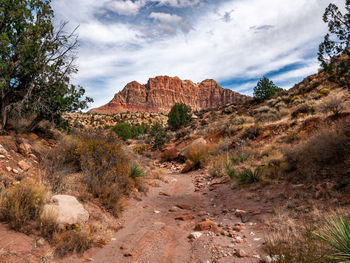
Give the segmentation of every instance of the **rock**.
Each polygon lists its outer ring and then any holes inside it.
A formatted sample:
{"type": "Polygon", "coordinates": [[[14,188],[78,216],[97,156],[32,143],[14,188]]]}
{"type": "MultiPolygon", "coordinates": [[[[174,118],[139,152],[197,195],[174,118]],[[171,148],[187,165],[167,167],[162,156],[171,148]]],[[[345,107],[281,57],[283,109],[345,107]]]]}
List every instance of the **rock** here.
{"type": "Polygon", "coordinates": [[[221,231],[215,223],[216,222],[214,222],[210,220],[206,220],[206,221],[201,222],[196,225],[195,230],[198,231],[202,231],[209,230],[215,233],[216,234],[220,234],[221,232],[221,231]]]}
{"type": "Polygon", "coordinates": [[[12,168],[7,166],[6,169],[9,173],[10,172],[12,171],[12,168]]]}
{"type": "Polygon", "coordinates": [[[162,192],[159,192],[159,195],[166,196],[166,197],[170,197],[170,195],[166,193],[162,192]]]}
{"type": "Polygon", "coordinates": [[[154,210],[155,215],[156,214],[159,214],[161,212],[158,210],[154,210]]]}
{"type": "Polygon", "coordinates": [[[197,239],[201,237],[202,235],[202,233],[200,232],[193,232],[187,237],[190,239],[197,239]]]}
{"type": "Polygon", "coordinates": [[[18,166],[23,170],[25,171],[29,170],[30,166],[26,161],[22,160],[23,161],[18,162],[18,166]]]}
{"type": "Polygon", "coordinates": [[[42,247],[45,243],[45,240],[43,238],[39,238],[36,242],[36,244],[38,247],[42,247]]]}
{"type": "Polygon", "coordinates": [[[0,154],[0,159],[5,159],[7,157],[5,156],[0,154]]]}
{"type": "Polygon", "coordinates": [[[179,204],[175,206],[177,207],[184,210],[191,210],[191,207],[189,205],[185,204],[179,204]]]}
{"type": "Polygon", "coordinates": [[[25,156],[29,156],[32,152],[31,150],[31,146],[27,143],[26,142],[22,142],[19,146],[19,148],[18,149],[21,154],[25,156]]]}
{"type": "Polygon", "coordinates": [[[75,197],[67,195],[56,195],[51,197],[51,204],[44,205],[43,215],[48,215],[53,214],[57,215],[57,222],[61,227],[65,225],[80,224],[87,222],[89,218],[89,213],[84,209],[83,205],[79,203],[75,197]]]}
{"type": "Polygon", "coordinates": [[[239,232],[244,229],[244,226],[238,225],[236,225],[232,227],[232,231],[233,230],[237,232],[239,232]]]}
{"type": "Polygon", "coordinates": [[[5,156],[9,153],[8,152],[0,143],[0,154],[5,156]]]}
{"type": "Polygon", "coordinates": [[[175,206],[171,208],[170,207],[169,212],[176,212],[180,210],[181,209],[175,206]]]}
{"type": "Polygon", "coordinates": [[[124,257],[131,257],[134,255],[130,252],[128,252],[124,254],[124,257]]]}
{"type": "Polygon", "coordinates": [[[121,246],[120,249],[123,250],[128,250],[128,248],[124,246],[121,246]]]}
{"type": "Polygon", "coordinates": [[[20,172],[16,169],[12,169],[12,172],[16,174],[18,174],[20,172]]]}
{"type": "Polygon", "coordinates": [[[245,252],[244,250],[240,249],[235,249],[235,256],[240,257],[238,258],[248,257],[248,256],[245,252]]]}
{"type": "Polygon", "coordinates": [[[91,110],[91,112],[107,114],[124,112],[128,111],[133,112],[169,112],[172,106],[177,102],[182,102],[189,106],[194,110],[198,110],[213,107],[224,104],[231,103],[236,103],[240,100],[246,101],[250,98],[228,89],[223,89],[216,81],[211,79],[205,80],[200,83],[194,83],[188,80],[182,80],[176,77],[159,76],[154,78],[150,78],[147,84],[142,85],[135,81],[131,82],[125,86],[123,90],[116,94],[112,100],[107,104],[101,107],[91,110]]]}
{"type": "Polygon", "coordinates": [[[195,217],[191,215],[184,215],[182,216],[176,217],[175,220],[186,221],[195,219],[195,217]]]}
{"type": "Polygon", "coordinates": [[[181,171],[181,173],[186,173],[190,172],[193,168],[194,167],[194,163],[192,161],[188,160],[187,160],[184,167],[181,171]]]}
{"type": "Polygon", "coordinates": [[[243,210],[236,209],[235,214],[237,217],[242,218],[242,216],[244,216],[247,212],[243,210]]]}

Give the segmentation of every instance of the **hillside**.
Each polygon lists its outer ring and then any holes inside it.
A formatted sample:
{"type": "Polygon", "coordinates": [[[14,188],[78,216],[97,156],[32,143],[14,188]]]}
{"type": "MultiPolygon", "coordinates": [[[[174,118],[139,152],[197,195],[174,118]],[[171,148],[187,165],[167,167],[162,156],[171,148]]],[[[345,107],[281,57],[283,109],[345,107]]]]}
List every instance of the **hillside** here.
{"type": "Polygon", "coordinates": [[[200,83],[194,83],[189,80],[182,80],[176,77],[160,76],[154,78],[150,78],[146,84],[142,85],[138,82],[134,81],[126,85],[124,89],[115,95],[113,99],[108,104],[92,110],[89,112],[96,113],[109,114],[125,112],[161,112],[168,113],[172,106],[177,102],[186,104],[194,110],[199,110],[218,106],[224,104],[230,103],[235,103],[249,99],[249,97],[240,94],[227,89],[222,89],[215,80],[205,80],[200,83]]]}

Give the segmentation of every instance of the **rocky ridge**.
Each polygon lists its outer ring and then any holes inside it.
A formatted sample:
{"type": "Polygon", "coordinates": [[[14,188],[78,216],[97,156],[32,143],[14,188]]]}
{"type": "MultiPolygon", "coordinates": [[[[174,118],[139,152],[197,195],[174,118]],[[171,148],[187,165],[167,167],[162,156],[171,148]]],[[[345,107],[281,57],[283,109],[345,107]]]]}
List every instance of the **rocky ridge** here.
{"type": "Polygon", "coordinates": [[[129,111],[132,112],[163,112],[167,113],[175,103],[184,103],[190,106],[194,110],[199,110],[218,106],[224,104],[230,104],[248,100],[249,97],[227,89],[223,89],[215,80],[209,79],[203,81],[199,83],[194,83],[189,80],[182,80],[177,77],[159,76],[154,78],[150,78],[147,83],[143,85],[135,81],[128,83],[122,91],[118,92],[108,104],[91,110],[92,113],[111,114],[129,111]]]}

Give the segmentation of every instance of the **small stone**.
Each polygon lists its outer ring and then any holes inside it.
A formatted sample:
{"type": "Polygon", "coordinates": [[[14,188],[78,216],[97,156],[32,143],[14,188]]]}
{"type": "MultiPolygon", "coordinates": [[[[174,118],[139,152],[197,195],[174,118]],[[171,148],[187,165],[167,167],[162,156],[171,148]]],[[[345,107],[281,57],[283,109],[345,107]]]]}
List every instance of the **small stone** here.
{"type": "Polygon", "coordinates": [[[247,257],[247,255],[244,250],[240,249],[235,249],[235,256],[239,257],[240,258],[247,257]]]}
{"type": "Polygon", "coordinates": [[[235,214],[236,216],[240,218],[246,214],[247,212],[243,210],[236,209],[235,214]]]}
{"type": "Polygon", "coordinates": [[[116,238],[111,238],[111,241],[116,241],[116,238]]]}
{"type": "Polygon", "coordinates": [[[176,212],[180,210],[181,209],[175,206],[171,208],[170,207],[169,212],[176,212]]]}
{"type": "Polygon", "coordinates": [[[155,215],[156,214],[159,214],[161,212],[158,210],[154,210],[155,215]]]}
{"type": "Polygon", "coordinates": [[[45,243],[45,240],[42,238],[40,238],[40,239],[36,241],[36,243],[38,247],[42,247],[45,243]]]}
{"type": "Polygon", "coordinates": [[[195,219],[195,217],[191,215],[183,215],[185,216],[180,216],[175,218],[175,220],[186,221],[195,219]]]}
{"type": "Polygon", "coordinates": [[[170,197],[170,195],[166,193],[162,192],[159,192],[159,195],[166,196],[166,197],[170,197]]]}
{"type": "Polygon", "coordinates": [[[191,210],[191,207],[189,205],[185,204],[177,204],[179,205],[175,205],[179,208],[185,210],[191,210]]]}
{"type": "Polygon", "coordinates": [[[9,153],[8,152],[0,143],[0,154],[5,156],[9,153]]]}
{"type": "Polygon", "coordinates": [[[19,162],[18,161],[18,165],[22,170],[26,171],[29,170],[30,166],[28,163],[23,160],[19,162]]]}
{"type": "Polygon", "coordinates": [[[0,153],[0,159],[5,159],[7,157],[5,155],[1,155],[0,153]]]}
{"type": "Polygon", "coordinates": [[[200,232],[193,232],[187,237],[190,239],[197,239],[201,237],[202,235],[202,233],[200,232]]]}
{"type": "Polygon", "coordinates": [[[124,246],[121,246],[120,249],[123,250],[128,250],[128,248],[124,246]]]}
{"type": "Polygon", "coordinates": [[[20,172],[16,169],[11,170],[16,174],[18,174],[20,172]]]}
{"type": "Polygon", "coordinates": [[[25,156],[27,156],[32,153],[31,148],[31,146],[27,143],[24,142],[20,144],[19,147],[19,152],[23,154],[25,156]]]}
{"type": "Polygon", "coordinates": [[[124,257],[131,257],[134,255],[130,252],[128,252],[124,254],[124,257]]]}
{"type": "Polygon", "coordinates": [[[9,172],[13,171],[12,170],[12,168],[10,167],[6,167],[6,170],[9,172]]]}

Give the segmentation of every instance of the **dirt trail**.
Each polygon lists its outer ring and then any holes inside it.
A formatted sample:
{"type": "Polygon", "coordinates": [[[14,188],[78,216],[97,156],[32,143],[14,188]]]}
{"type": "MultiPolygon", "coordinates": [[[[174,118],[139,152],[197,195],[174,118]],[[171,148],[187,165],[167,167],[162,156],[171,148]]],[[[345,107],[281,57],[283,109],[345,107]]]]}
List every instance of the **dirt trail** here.
{"type": "Polygon", "coordinates": [[[257,223],[242,224],[240,219],[225,207],[235,204],[243,206],[243,201],[236,197],[231,196],[232,190],[219,183],[210,181],[204,171],[199,171],[188,174],[182,174],[174,172],[169,168],[164,182],[160,183],[159,187],[151,187],[146,197],[142,197],[142,201],[131,200],[121,220],[122,229],[117,232],[109,244],[97,252],[90,260],[97,263],[121,263],[125,262],[152,263],[221,262],[258,262],[261,256],[262,232],[257,223]],[[237,224],[243,225],[242,230],[232,235],[227,233],[215,234],[204,230],[202,237],[192,241],[187,237],[193,232],[196,224],[204,219],[210,219],[216,222],[222,230],[227,226],[233,226],[237,224]],[[185,221],[175,220],[175,217],[190,215],[196,218],[185,221]],[[237,249],[244,249],[244,257],[239,257],[237,249]],[[176,208],[179,205],[187,205],[189,210],[176,208]],[[227,193],[218,193],[218,191],[230,191],[227,193]],[[214,196],[226,195],[218,198],[214,196]],[[132,255],[127,256],[127,252],[132,255]]]}

